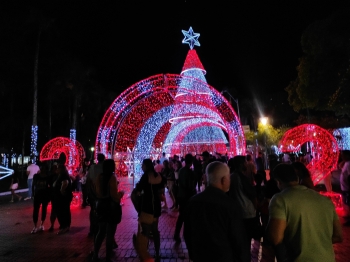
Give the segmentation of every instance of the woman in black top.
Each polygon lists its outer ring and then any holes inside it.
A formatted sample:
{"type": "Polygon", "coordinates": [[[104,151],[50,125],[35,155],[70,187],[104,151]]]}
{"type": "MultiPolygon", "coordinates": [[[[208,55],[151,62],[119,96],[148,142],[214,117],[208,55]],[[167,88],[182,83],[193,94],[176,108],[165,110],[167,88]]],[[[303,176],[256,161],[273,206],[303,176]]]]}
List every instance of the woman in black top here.
{"type": "Polygon", "coordinates": [[[33,217],[34,227],[31,233],[33,234],[39,231],[44,231],[44,227],[43,225],[46,218],[47,206],[50,200],[50,178],[48,174],[48,167],[45,162],[40,165],[40,172],[34,175],[33,180],[32,186],[32,190],[34,197],[34,202],[33,217]],[[40,227],[38,229],[37,225],[40,206],[42,206],[41,221],[40,227]]]}
{"type": "Polygon", "coordinates": [[[142,165],[142,169],[144,173],[139,181],[136,186],[139,196],[143,191],[142,197],[141,212],[140,212],[138,221],[139,223],[139,230],[137,234],[133,236],[133,241],[136,251],[140,257],[141,261],[151,258],[149,253],[147,249],[148,245],[148,240],[152,231],[155,248],[156,256],[159,261],[160,241],[160,234],[158,228],[158,221],[161,214],[161,197],[164,192],[164,183],[161,176],[154,169],[153,162],[149,159],[144,159],[142,165]],[[141,233],[140,231],[140,225],[141,227],[141,233]]]}
{"type": "Polygon", "coordinates": [[[60,229],[57,234],[62,234],[68,232],[70,228],[71,220],[71,216],[70,205],[73,197],[71,183],[68,172],[66,168],[63,164],[59,164],[58,169],[58,176],[57,180],[53,184],[54,198],[57,203],[57,218],[60,225],[60,229]]]}

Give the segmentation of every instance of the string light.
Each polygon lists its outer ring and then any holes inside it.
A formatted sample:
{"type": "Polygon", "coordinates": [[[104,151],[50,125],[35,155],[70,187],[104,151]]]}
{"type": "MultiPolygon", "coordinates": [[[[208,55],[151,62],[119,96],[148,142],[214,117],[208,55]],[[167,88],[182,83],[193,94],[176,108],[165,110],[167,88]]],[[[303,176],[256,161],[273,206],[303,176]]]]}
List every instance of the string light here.
{"type": "Polygon", "coordinates": [[[0,180],[1,180],[7,177],[12,175],[14,172],[14,170],[8,168],[3,166],[0,166],[0,180]]]}
{"type": "Polygon", "coordinates": [[[115,152],[122,154],[132,147],[132,155],[125,161],[129,168],[129,176],[131,173],[130,169],[133,165],[133,172],[136,182],[142,172],[141,163],[144,158],[156,157],[163,151],[170,155],[176,153],[189,151],[196,152],[206,150],[210,151],[227,152],[227,142],[229,146],[229,156],[245,153],[245,141],[242,127],[236,114],[229,102],[216,90],[207,83],[205,77],[206,72],[195,50],[192,49],[194,45],[199,45],[198,36],[191,28],[186,33],[184,41],[189,44],[191,49],[187,54],[183,69],[180,75],[172,74],[163,74],[155,75],[140,81],[131,86],[116,98],[103,117],[96,137],[95,148],[95,154],[99,153],[115,156],[115,152]]]}
{"type": "Polygon", "coordinates": [[[199,33],[194,33],[192,27],[190,27],[188,31],[182,30],[182,34],[183,33],[185,37],[182,42],[182,43],[186,43],[189,44],[191,50],[195,46],[193,45],[200,46],[198,39],[200,35],[199,33]]]}
{"type": "Polygon", "coordinates": [[[350,150],[350,128],[339,128],[341,129],[337,129],[333,130],[333,135],[337,141],[338,145],[341,150],[350,150]]]}
{"type": "Polygon", "coordinates": [[[323,179],[329,175],[330,175],[331,171],[335,169],[338,161],[339,150],[337,142],[331,133],[324,129],[316,125],[308,124],[304,124],[291,129],[286,132],[282,138],[279,145],[280,151],[284,153],[291,152],[299,151],[302,145],[310,141],[311,146],[312,146],[311,150],[313,154],[313,159],[307,166],[312,176],[312,179],[315,185],[319,183],[323,179]]]}
{"type": "Polygon", "coordinates": [[[36,163],[36,158],[38,155],[37,148],[38,130],[38,126],[36,125],[31,127],[31,159],[32,163],[36,163]]]}

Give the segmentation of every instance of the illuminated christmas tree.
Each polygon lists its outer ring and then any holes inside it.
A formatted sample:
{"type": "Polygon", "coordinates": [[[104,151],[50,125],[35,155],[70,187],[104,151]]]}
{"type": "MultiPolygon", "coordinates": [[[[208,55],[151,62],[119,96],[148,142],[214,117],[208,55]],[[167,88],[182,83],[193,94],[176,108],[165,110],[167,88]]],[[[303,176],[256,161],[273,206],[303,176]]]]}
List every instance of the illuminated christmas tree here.
{"type": "Polygon", "coordinates": [[[200,153],[206,150],[212,152],[217,151],[223,153],[227,151],[226,147],[227,139],[220,126],[224,126],[222,122],[212,98],[212,93],[207,83],[205,76],[206,72],[195,50],[193,49],[194,45],[200,46],[198,40],[199,34],[194,33],[191,27],[188,31],[182,31],[185,36],[183,43],[188,43],[190,47],[181,74],[183,77],[179,85],[177,93],[174,100],[174,107],[169,121],[172,125],[164,145],[164,151],[173,154],[179,154],[183,155],[190,152],[200,153]],[[185,132],[185,136],[180,134],[185,132]]]}

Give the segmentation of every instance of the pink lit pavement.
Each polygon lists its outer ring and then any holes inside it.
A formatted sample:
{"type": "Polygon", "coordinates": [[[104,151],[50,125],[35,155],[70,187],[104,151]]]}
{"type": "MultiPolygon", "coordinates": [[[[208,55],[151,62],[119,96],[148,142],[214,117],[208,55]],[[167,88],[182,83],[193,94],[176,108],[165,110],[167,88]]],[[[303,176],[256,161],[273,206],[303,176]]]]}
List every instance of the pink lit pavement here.
{"type": "MultiPolygon", "coordinates": [[[[87,237],[89,229],[89,225],[88,216],[90,208],[81,209],[78,207],[72,207],[72,223],[70,232],[63,235],[56,235],[58,224],[56,221],[56,228],[55,232],[48,232],[50,211],[50,207],[48,211],[48,216],[45,223],[45,231],[35,234],[29,234],[33,227],[32,218],[32,200],[10,203],[10,195],[0,197],[0,262],[15,261],[91,261],[89,254],[93,247],[92,238],[87,237]]],[[[115,251],[114,261],[139,261],[134,250],[132,243],[132,234],[137,230],[137,216],[129,197],[124,200],[122,221],[118,226],[115,238],[119,246],[115,251]]],[[[161,261],[189,261],[188,254],[184,240],[179,246],[175,246],[172,238],[178,213],[169,211],[162,214],[160,220],[161,244],[161,261]]],[[[336,262],[349,261],[350,247],[350,227],[343,227],[344,239],[343,243],[334,245],[336,256],[336,262]]],[[[268,248],[256,241],[252,243],[252,261],[274,261],[272,253],[268,248]]],[[[101,261],[104,261],[105,255],[105,246],[104,242],[100,252],[101,261]]],[[[150,247],[153,247],[153,243],[150,243],[150,247]]],[[[151,250],[152,255],[155,250],[151,250]]],[[[171,199],[167,202],[171,203],[171,199]]]]}

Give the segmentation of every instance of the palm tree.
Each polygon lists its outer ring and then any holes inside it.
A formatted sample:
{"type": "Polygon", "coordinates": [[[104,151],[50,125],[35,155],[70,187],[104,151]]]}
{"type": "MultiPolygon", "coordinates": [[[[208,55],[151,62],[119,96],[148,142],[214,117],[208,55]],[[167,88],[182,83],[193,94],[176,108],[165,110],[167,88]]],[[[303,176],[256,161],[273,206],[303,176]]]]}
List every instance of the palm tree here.
{"type": "Polygon", "coordinates": [[[31,146],[30,155],[33,162],[36,162],[36,158],[38,155],[37,149],[38,129],[37,121],[38,115],[37,109],[38,101],[38,66],[39,62],[40,40],[43,31],[47,30],[54,21],[54,19],[49,19],[43,16],[40,10],[32,9],[31,12],[31,16],[28,22],[30,24],[34,24],[37,29],[36,48],[35,52],[34,67],[34,81],[33,104],[33,120],[31,130],[31,146]]]}

